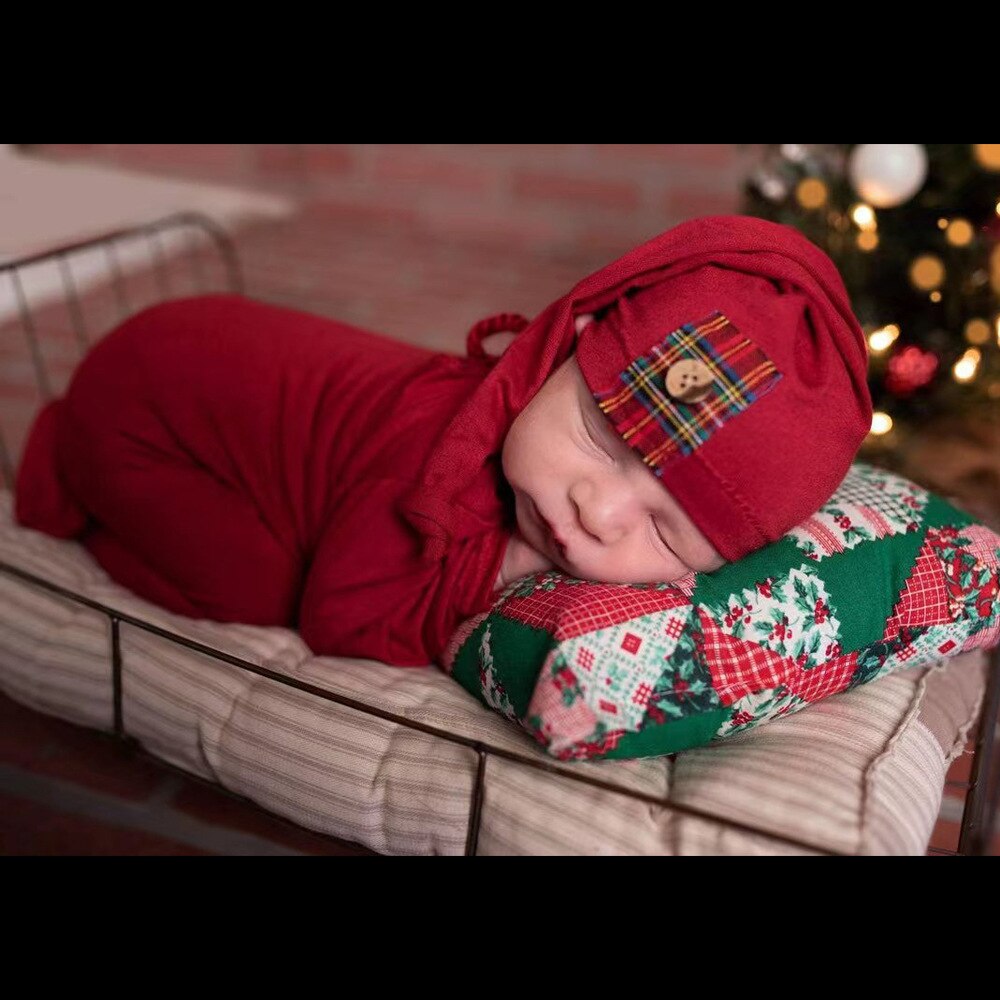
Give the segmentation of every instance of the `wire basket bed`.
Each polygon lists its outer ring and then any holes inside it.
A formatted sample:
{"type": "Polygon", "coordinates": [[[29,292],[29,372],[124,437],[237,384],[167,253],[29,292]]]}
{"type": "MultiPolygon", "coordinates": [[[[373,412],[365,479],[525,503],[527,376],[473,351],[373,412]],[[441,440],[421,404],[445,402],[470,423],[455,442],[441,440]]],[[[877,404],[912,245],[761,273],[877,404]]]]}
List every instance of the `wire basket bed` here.
{"type": "MultiPolygon", "coordinates": [[[[237,252],[228,235],[210,218],[196,213],[182,213],[142,226],[120,230],[0,264],[0,282],[9,285],[12,318],[26,347],[37,401],[46,401],[58,394],[58,379],[53,376],[27,274],[38,268],[49,268],[57,277],[48,289],[68,315],[72,343],[77,359],[87,351],[95,324],[87,322],[78,261],[88,255],[92,266],[85,280],[93,285],[95,277],[109,293],[118,323],[146,304],[210,290],[213,273],[219,290],[243,292],[244,284],[237,252]],[[130,292],[121,252],[124,245],[145,247],[154,280],[153,300],[139,303],[130,292]],[[105,273],[96,276],[92,265],[96,258],[104,262],[105,273]]],[[[129,735],[124,708],[120,627],[124,623],[246,671],[357,711],[471,749],[477,756],[478,766],[468,811],[465,854],[477,854],[487,762],[491,755],[667,809],[750,833],[766,833],[770,839],[813,852],[834,853],[827,848],[748,825],[653,795],[644,794],[549,761],[519,754],[406,718],[276,672],[91,599],[0,560],[0,573],[101,613],[108,621],[110,630],[109,669],[113,702],[113,736],[133,752],[267,812],[262,806],[215,783],[166,762],[129,735]]],[[[975,754],[967,788],[957,853],[933,848],[935,854],[986,854],[1000,795],[995,735],[1000,714],[1000,648],[990,651],[990,669],[978,726],[975,754]]],[[[14,489],[14,456],[0,419],[0,475],[5,488],[14,489]]],[[[112,325],[106,320],[101,325],[101,333],[112,325]]]]}

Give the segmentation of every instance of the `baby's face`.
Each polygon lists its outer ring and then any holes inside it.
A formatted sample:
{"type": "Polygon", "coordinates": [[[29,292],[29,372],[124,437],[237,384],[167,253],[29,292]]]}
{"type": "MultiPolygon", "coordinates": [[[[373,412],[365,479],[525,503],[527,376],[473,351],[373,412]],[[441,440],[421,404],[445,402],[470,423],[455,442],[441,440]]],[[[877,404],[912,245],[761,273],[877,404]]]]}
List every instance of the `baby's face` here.
{"type": "Polygon", "coordinates": [[[517,524],[526,541],[567,573],[579,578],[604,582],[671,582],[693,571],[711,571],[722,566],[725,561],[638,455],[620,438],[597,405],[581,373],[574,354],[554,372],[511,425],[502,450],[503,472],[515,495],[517,524]]]}

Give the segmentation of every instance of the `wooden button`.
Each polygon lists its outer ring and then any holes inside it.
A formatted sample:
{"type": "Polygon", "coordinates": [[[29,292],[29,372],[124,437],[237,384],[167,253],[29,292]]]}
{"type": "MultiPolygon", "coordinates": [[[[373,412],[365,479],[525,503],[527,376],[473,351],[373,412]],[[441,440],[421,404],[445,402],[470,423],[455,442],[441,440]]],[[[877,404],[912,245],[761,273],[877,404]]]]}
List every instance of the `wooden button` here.
{"type": "Polygon", "coordinates": [[[698,402],[711,393],[713,377],[709,369],[702,361],[695,359],[685,359],[676,362],[669,368],[665,380],[667,392],[676,400],[687,403],[698,402]]]}

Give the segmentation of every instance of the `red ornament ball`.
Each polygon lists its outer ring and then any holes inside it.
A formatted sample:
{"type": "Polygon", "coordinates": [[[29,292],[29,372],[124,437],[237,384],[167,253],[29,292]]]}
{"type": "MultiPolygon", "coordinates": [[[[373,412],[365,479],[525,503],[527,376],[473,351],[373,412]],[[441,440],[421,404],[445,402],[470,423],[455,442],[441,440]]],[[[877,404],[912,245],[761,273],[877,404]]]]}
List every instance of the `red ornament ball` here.
{"type": "Polygon", "coordinates": [[[907,396],[929,383],[933,378],[939,366],[939,359],[933,352],[925,351],[914,345],[909,345],[894,354],[888,361],[885,383],[887,390],[899,397],[907,396]]]}

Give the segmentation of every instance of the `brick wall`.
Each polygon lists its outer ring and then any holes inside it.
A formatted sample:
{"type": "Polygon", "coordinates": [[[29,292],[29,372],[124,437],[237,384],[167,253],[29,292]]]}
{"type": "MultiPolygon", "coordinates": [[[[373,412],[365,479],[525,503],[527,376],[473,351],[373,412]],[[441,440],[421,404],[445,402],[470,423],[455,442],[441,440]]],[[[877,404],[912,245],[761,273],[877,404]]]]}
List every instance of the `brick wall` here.
{"type": "MultiPolygon", "coordinates": [[[[114,165],[131,170],[293,193],[298,209],[290,219],[244,226],[234,235],[251,296],[331,317],[429,347],[461,353],[468,328],[484,316],[509,311],[534,316],[586,275],[687,216],[736,210],[746,165],[734,144],[35,144],[27,152],[38,157],[114,165]]],[[[39,400],[23,331],[17,323],[0,328],[0,422],[16,457],[39,400]]],[[[55,391],[61,391],[77,361],[76,347],[61,304],[34,316],[55,391]]],[[[90,334],[100,337],[115,321],[118,300],[111,286],[90,292],[82,305],[90,334]]],[[[128,279],[128,299],[132,311],[160,297],[153,274],[139,271],[128,279]]],[[[171,282],[176,294],[195,291],[179,281],[171,282]]]]}
{"type": "Polygon", "coordinates": [[[436,233],[553,248],[562,245],[615,254],[688,217],[739,209],[739,187],[747,167],[735,144],[37,144],[31,148],[44,155],[116,164],[129,169],[295,192],[308,200],[322,200],[334,211],[355,213],[359,222],[412,224],[436,233]]]}

